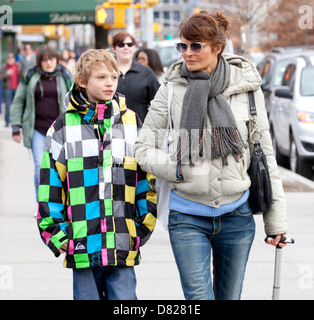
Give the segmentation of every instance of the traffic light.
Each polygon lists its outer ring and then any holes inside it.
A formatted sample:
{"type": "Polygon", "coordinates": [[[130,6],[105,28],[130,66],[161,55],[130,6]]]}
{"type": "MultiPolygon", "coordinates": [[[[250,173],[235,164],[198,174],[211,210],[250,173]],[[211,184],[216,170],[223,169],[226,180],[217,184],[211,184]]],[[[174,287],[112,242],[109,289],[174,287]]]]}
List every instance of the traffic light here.
{"type": "Polygon", "coordinates": [[[100,5],[95,7],[95,24],[98,26],[102,26],[106,24],[114,24],[114,8],[106,8],[100,5]]]}

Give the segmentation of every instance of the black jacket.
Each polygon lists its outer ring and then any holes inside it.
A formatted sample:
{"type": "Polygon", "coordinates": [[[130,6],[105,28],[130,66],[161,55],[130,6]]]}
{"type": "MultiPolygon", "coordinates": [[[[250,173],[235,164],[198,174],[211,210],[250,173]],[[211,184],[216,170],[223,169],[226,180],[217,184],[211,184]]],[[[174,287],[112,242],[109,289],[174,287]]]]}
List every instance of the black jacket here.
{"type": "Polygon", "coordinates": [[[160,85],[154,72],[148,67],[142,65],[135,61],[133,61],[132,65],[125,75],[120,74],[118,85],[117,92],[121,93],[126,96],[127,104],[128,108],[136,112],[142,121],[143,122],[146,116],[150,102],[154,97],[160,85]]]}

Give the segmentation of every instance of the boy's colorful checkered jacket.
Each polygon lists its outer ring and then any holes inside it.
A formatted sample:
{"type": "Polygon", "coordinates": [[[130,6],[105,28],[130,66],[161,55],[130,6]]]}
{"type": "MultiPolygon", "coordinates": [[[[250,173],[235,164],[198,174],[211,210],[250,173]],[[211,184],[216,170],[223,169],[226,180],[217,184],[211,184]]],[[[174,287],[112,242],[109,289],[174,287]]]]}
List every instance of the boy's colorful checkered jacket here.
{"type": "Polygon", "coordinates": [[[47,132],[45,151],[43,155],[40,173],[40,181],[38,194],[39,204],[37,219],[41,237],[46,245],[52,250],[55,256],[59,256],[58,249],[68,240],[68,248],[64,265],[69,268],[87,268],[97,266],[129,266],[138,265],[140,258],[139,247],[147,241],[155,227],[156,219],[156,195],[150,187],[153,176],[142,171],[136,161],[134,154],[134,145],[141,125],[138,116],[132,111],[126,108],[125,98],[117,94],[112,101],[105,103],[90,103],[81,95],[73,91],[68,94],[66,101],[68,105],[67,112],[59,116],[47,132]]]}

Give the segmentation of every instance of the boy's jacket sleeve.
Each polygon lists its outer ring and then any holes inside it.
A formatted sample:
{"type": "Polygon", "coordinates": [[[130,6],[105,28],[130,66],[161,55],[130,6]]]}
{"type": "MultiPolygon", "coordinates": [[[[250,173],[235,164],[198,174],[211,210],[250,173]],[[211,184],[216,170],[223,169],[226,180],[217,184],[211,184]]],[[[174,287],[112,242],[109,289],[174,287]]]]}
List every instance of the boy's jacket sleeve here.
{"type": "MultiPolygon", "coordinates": [[[[154,186],[156,178],[152,175],[146,172],[141,169],[140,165],[137,164],[137,169],[138,179],[137,183],[135,199],[136,205],[136,219],[135,219],[137,235],[140,237],[140,246],[144,245],[150,237],[155,227],[157,218],[157,197],[154,186]]],[[[138,130],[138,134],[142,126],[142,122],[136,114],[138,130]]]]}
{"type": "Polygon", "coordinates": [[[138,179],[136,191],[136,205],[137,217],[135,220],[137,230],[137,234],[140,238],[141,242],[140,243],[141,246],[145,244],[150,237],[155,227],[157,214],[156,206],[157,200],[156,194],[151,187],[154,182],[155,178],[154,176],[145,172],[140,169],[140,166],[138,166],[138,179]]]}
{"type": "Polygon", "coordinates": [[[52,137],[56,134],[54,131],[52,126],[47,133],[45,149],[43,154],[40,172],[40,180],[38,192],[38,202],[39,204],[37,218],[38,225],[41,237],[44,242],[52,251],[57,258],[60,254],[58,251],[62,245],[68,241],[67,231],[68,229],[68,225],[65,221],[67,196],[66,179],[66,168],[64,162],[64,148],[52,137]]]}

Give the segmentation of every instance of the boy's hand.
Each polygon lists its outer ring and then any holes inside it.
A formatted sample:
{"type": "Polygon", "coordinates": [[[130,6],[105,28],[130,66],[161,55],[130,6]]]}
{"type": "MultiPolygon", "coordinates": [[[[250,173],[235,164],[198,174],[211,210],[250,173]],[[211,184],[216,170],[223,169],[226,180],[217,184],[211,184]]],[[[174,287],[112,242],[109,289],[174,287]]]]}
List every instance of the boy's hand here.
{"type": "Polygon", "coordinates": [[[59,250],[58,250],[60,254],[66,253],[68,247],[68,243],[64,243],[59,250]]]}

